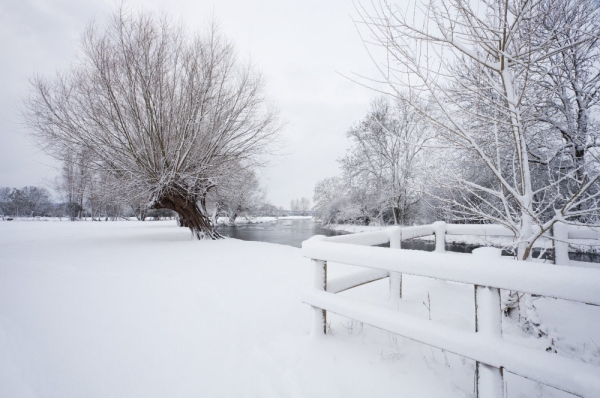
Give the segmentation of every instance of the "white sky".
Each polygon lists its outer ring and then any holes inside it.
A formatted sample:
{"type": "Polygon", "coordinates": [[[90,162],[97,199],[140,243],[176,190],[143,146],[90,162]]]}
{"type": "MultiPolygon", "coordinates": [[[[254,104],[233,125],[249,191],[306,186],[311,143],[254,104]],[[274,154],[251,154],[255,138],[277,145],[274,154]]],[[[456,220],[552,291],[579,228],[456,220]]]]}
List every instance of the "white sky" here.
{"type": "MultiPolygon", "coordinates": [[[[348,75],[354,72],[376,77],[376,73],[355,29],[351,15],[356,15],[351,1],[337,0],[318,1],[232,0],[210,1],[188,0],[128,0],[127,7],[166,11],[176,19],[182,19],[191,30],[200,29],[214,12],[223,33],[234,41],[240,54],[249,56],[266,77],[268,94],[279,107],[288,124],[282,134],[286,147],[283,153],[273,159],[270,167],[261,172],[263,183],[268,189],[270,203],[288,208],[291,200],[304,196],[312,198],[314,185],[318,180],[338,174],[336,159],[342,156],[347,146],[345,131],[366,114],[370,101],[376,94],[347,80],[337,72],[348,75]]],[[[102,21],[118,2],[112,1],[57,0],[0,0],[0,186],[19,187],[27,185],[47,185],[57,174],[53,160],[39,151],[29,142],[18,112],[21,98],[28,93],[27,79],[35,73],[48,75],[59,69],[67,67],[74,58],[78,38],[84,27],[93,18],[102,21]]]]}

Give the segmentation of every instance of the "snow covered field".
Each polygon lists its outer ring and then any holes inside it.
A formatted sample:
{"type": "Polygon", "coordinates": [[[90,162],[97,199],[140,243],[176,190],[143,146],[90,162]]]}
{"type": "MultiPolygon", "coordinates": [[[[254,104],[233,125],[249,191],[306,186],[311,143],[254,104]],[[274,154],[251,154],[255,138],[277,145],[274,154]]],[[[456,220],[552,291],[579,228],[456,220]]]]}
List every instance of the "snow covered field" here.
{"type": "MultiPolygon", "coordinates": [[[[316,339],[308,335],[312,316],[310,308],[301,302],[301,295],[313,280],[311,263],[294,247],[229,239],[209,242],[191,240],[189,231],[170,222],[0,222],[0,397],[392,397],[473,397],[473,362],[337,316],[330,316],[330,334],[316,339]]],[[[585,361],[600,366],[600,308],[555,300],[537,300],[538,313],[547,325],[562,355],[581,357],[585,361]]],[[[473,328],[473,291],[469,286],[406,276],[401,310],[462,328],[473,328]],[[422,304],[430,294],[431,312],[422,304]]],[[[508,397],[564,397],[568,395],[507,374],[508,397]]],[[[342,293],[387,307],[387,280],[382,280],[342,293]]],[[[528,338],[507,321],[505,328],[506,338],[543,348],[549,341],[528,338]]],[[[331,277],[348,272],[351,267],[333,264],[330,268],[331,277]]]]}

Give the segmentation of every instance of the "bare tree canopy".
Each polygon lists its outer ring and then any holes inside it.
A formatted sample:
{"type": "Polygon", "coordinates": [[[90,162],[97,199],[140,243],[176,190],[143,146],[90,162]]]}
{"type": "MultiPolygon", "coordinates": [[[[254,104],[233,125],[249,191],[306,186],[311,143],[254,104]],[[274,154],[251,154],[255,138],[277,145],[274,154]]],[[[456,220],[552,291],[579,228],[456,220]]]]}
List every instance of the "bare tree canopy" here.
{"type": "Polygon", "coordinates": [[[50,78],[36,76],[31,82],[32,93],[25,103],[25,119],[38,143],[53,156],[63,160],[73,153],[86,154],[89,165],[108,174],[118,190],[146,200],[151,208],[167,208],[177,212],[197,237],[215,239],[219,237],[206,213],[205,197],[231,169],[232,164],[255,164],[266,151],[280,127],[276,111],[270,107],[264,95],[262,77],[248,64],[240,63],[232,46],[211,24],[203,34],[192,35],[165,17],[146,12],[130,13],[120,8],[102,30],[92,23],[83,34],[78,61],[71,68],[50,78]]]}
{"type": "Polygon", "coordinates": [[[342,173],[341,178],[328,178],[317,183],[314,195],[315,209],[318,215],[326,224],[335,223],[372,223],[385,224],[389,223],[406,225],[410,221],[414,222],[420,206],[423,190],[425,162],[424,150],[427,143],[434,138],[427,125],[408,103],[401,99],[393,102],[384,97],[379,97],[372,101],[370,110],[366,116],[348,130],[347,134],[350,144],[345,156],[338,160],[342,173]]]}

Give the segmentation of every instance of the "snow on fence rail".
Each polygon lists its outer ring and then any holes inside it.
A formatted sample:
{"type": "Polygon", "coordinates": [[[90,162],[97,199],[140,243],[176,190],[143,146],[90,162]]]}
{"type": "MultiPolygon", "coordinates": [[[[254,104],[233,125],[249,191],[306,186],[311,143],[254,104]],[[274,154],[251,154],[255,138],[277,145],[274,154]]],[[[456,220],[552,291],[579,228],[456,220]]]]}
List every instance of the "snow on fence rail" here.
{"type": "MultiPolygon", "coordinates": [[[[600,305],[600,270],[538,263],[525,264],[502,258],[481,257],[474,254],[443,254],[445,233],[500,235],[509,231],[498,226],[477,226],[449,225],[440,222],[430,225],[404,228],[394,227],[379,231],[331,237],[315,236],[302,243],[303,255],[311,259],[315,269],[314,288],[305,295],[304,301],[314,308],[313,334],[326,334],[326,310],[417,341],[439,348],[476,361],[476,391],[479,398],[500,398],[504,396],[504,370],[582,397],[600,397],[600,379],[597,367],[550,353],[529,348],[503,340],[501,330],[502,315],[499,289],[504,289],[585,303],[591,305],[600,305]],[[390,277],[390,299],[401,300],[402,273],[474,285],[475,333],[456,329],[443,324],[375,306],[334,294],[366,283],[390,277]],[[436,253],[408,250],[391,250],[380,247],[364,247],[388,243],[392,249],[400,249],[400,240],[436,234],[436,253]],[[327,261],[365,267],[365,271],[332,280],[327,280],[327,261]]],[[[591,232],[575,230],[574,236],[592,236],[591,232]]],[[[572,232],[566,229],[567,237],[572,232]]]]}
{"type": "MultiPolygon", "coordinates": [[[[501,225],[493,224],[448,224],[444,222],[437,222],[429,225],[406,227],[392,227],[378,231],[329,237],[328,241],[371,246],[390,242],[389,234],[390,228],[399,228],[400,232],[394,232],[400,235],[400,240],[405,240],[434,235],[436,244],[435,252],[445,252],[446,235],[465,235],[491,237],[496,236],[514,237],[514,233],[509,229],[501,225]]],[[[555,263],[565,265],[576,265],[583,262],[569,259],[569,239],[600,241],[600,229],[578,226],[571,226],[557,222],[553,229],[553,234],[555,258],[555,263]]]]}

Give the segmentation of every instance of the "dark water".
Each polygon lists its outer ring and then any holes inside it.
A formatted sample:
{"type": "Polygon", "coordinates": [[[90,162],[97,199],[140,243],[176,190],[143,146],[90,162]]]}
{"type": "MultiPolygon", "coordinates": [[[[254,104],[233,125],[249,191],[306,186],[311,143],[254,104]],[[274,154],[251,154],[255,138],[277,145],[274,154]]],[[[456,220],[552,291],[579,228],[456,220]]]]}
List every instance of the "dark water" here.
{"type": "MultiPolygon", "coordinates": [[[[222,234],[229,237],[249,241],[259,241],[287,245],[297,247],[301,247],[302,241],[306,240],[315,235],[334,236],[346,233],[322,228],[320,224],[312,220],[279,220],[271,223],[250,224],[235,226],[236,227],[222,226],[218,227],[218,231],[222,234]]],[[[410,240],[401,242],[402,249],[407,249],[429,251],[434,251],[436,244],[432,241],[410,240]]],[[[582,253],[569,253],[570,260],[600,263],[600,254],[582,253]]],[[[446,245],[446,251],[465,253],[470,253],[479,245],[448,243],[446,245]]],[[[553,259],[553,254],[550,249],[542,257],[551,260],[553,259]]],[[[511,256],[514,254],[503,250],[502,256],[511,256]]],[[[536,258],[539,254],[539,249],[534,249],[533,254],[536,258]]],[[[385,247],[389,247],[389,243],[380,246],[385,247]]]]}

